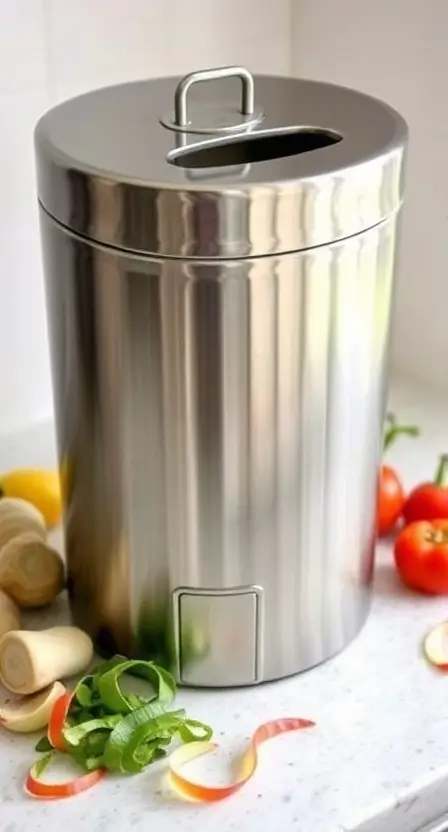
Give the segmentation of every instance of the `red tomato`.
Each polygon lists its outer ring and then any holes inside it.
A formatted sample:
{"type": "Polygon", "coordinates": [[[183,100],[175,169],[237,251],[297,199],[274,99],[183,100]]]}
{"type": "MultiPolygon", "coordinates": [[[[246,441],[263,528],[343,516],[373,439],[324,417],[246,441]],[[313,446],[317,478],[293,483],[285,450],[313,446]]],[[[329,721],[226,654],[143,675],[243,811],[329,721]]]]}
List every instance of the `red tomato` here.
{"type": "MultiPolygon", "coordinates": [[[[377,523],[378,533],[381,537],[393,531],[401,515],[405,499],[404,489],[396,472],[393,468],[385,465],[381,468],[378,498],[378,512],[377,523]]],[[[383,450],[384,454],[401,434],[416,438],[419,434],[419,430],[417,426],[401,425],[397,424],[394,414],[387,414],[383,441],[383,450]]]]}
{"type": "Polygon", "coordinates": [[[448,518],[448,455],[441,455],[438,468],[434,481],[421,484],[411,491],[403,507],[403,515],[406,525],[421,520],[434,520],[442,518],[448,518]]]}
{"type": "Polygon", "coordinates": [[[438,595],[448,594],[448,519],[437,519],[433,521],[420,521],[412,523],[404,528],[395,539],[394,554],[397,570],[404,584],[413,589],[427,594],[438,595]]]}
{"type": "Polygon", "coordinates": [[[401,515],[405,499],[404,491],[399,478],[395,470],[388,466],[384,465],[381,470],[378,499],[378,515],[377,522],[379,535],[382,536],[389,534],[395,527],[401,515]]]}

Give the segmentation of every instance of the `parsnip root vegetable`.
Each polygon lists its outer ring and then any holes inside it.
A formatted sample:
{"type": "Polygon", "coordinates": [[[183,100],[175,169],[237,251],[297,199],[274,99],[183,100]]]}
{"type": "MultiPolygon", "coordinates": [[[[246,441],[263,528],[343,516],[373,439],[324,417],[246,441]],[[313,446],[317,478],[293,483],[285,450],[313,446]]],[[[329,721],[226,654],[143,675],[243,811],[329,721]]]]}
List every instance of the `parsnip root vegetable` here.
{"type": "Polygon", "coordinates": [[[40,692],[31,696],[27,696],[0,708],[0,723],[5,728],[10,731],[18,733],[27,733],[43,729],[48,725],[54,704],[65,692],[65,688],[60,682],[56,681],[51,686],[40,692]]]}
{"type": "Polygon", "coordinates": [[[37,535],[33,533],[19,534],[0,549],[0,586],[20,607],[36,607],[46,605],[55,599],[63,587],[64,583],[64,566],[60,555],[37,535]]]}
{"type": "Polygon", "coordinates": [[[14,602],[0,589],[0,638],[6,633],[13,630],[19,630],[21,626],[19,610],[14,602]]]}
{"type": "Polygon", "coordinates": [[[93,659],[93,647],[91,639],[81,630],[75,627],[54,627],[40,632],[20,630],[8,633],[0,640],[0,681],[4,687],[16,694],[31,694],[41,690],[57,680],[75,675],[85,670],[93,659]]]}
{"type": "Polygon", "coordinates": [[[7,516],[18,513],[30,517],[38,522],[41,527],[45,528],[45,519],[41,511],[29,502],[20,498],[8,498],[4,497],[0,499],[0,522],[7,516]]]}
{"type": "Polygon", "coordinates": [[[47,533],[44,518],[34,507],[21,500],[14,500],[0,499],[0,549],[9,542],[19,535],[26,533],[33,533],[41,539],[46,541],[47,533]]]}

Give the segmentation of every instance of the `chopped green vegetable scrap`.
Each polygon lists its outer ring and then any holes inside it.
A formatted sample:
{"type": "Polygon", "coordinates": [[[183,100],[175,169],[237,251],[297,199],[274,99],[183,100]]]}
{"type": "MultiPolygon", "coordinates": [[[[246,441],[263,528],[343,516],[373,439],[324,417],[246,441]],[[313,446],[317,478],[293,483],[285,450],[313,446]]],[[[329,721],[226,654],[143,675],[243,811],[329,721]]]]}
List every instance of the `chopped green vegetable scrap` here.
{"type": "Polygon", "coordinates": [[[209,726],[187,717],[184,710],[166,710],[173,701],[176,693],[175,681],[170,673],[151,662],[116,657],[99,665],[78,683],[67,708],[54,709],[50,722],[48,736],[40,740],[36,747],[39,752],[48,752],[54,745],[65,750],[87,772],[102,770],[133,774],[140,772],[152,763],[166,755],[168,747],[175,738],[182,743],[211,739],[212,731],[209,726]],[[138,677],[148,683],[149,690],[145,697],[132,693],[125,693],[120,683],[127,677],[138,677]]]}

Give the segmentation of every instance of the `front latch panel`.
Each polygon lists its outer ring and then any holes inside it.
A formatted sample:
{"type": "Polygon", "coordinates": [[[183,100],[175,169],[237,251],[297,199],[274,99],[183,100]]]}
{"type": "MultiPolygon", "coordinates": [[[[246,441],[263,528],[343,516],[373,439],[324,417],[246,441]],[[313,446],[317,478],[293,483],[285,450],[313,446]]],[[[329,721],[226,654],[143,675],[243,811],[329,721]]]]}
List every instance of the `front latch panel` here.
{"type": "Polygon", "coordinates": [[[178,661],[178,680],[182,685],[221,687],[255,684],[262,679],[262,647],[263,593],[259,587],[244,587],[232,590],[198,590],[186,588],[178,588],[174,594],[174,619],[178,661]]]}

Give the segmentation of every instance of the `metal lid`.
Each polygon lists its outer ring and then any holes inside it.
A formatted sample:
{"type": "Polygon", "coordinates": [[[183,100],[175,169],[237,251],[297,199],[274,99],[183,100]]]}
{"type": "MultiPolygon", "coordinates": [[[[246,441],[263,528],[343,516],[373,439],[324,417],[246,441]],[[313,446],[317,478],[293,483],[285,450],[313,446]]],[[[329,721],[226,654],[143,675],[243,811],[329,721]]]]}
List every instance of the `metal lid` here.
{"type": "Polygon", "coordinates": [[[311,81],[280,77],[254,76],[242,67],[226,67],[194,73],[182,79],[168,78],[130,83],[98,90],[60,104],[40,118],[35,133],[39,199],[44,209],[64,226],[95,241],[133,251],[173,257],[235,258],[293,251],[332,242],[360,232],[379,223],[399,208],[403,193],[403,159],[407,141],[407,127],[401,116],[386,104],[351,89],[311,81]],[[239,101],[234,79],[238,80],[242,91],[239,101]]]}

